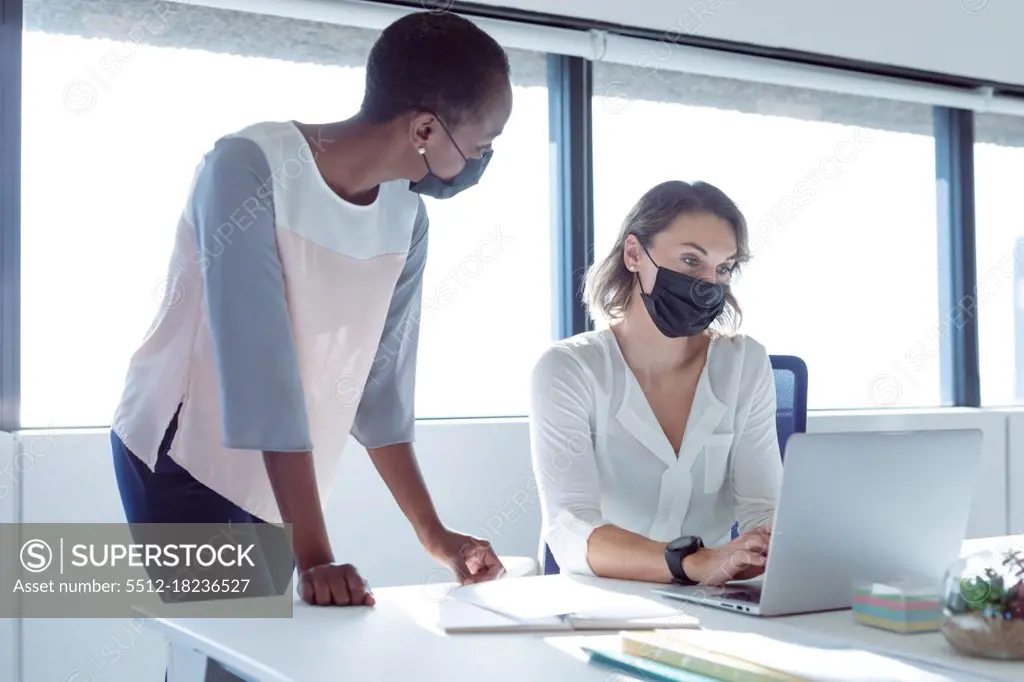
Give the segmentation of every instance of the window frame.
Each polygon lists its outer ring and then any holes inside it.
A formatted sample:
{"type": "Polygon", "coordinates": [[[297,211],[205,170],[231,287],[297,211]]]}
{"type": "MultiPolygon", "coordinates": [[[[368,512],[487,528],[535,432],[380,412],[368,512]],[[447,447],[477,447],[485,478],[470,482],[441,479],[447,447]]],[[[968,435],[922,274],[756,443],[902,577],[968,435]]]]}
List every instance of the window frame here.
{"type": "Polygon", "coordinates": [[[21,95],[23,11],[23,0],[0,0],[0,431],[12,432],[20,428],[20,353],[21,247],[20,243],[21,227],[20,205],[21,197],[21,95]]]}
{"type": "Polygon", "coordinates": [[[554,282],[554,328],[559,339],[594,329],[581,296],[587,270],[594,258],[594,242],[592,100],[593,87],[591,62],[582,58],[551,54],[548,58],[549,124],[555,171],[552,177],[555,219],[552,227],[554,282]]]}
{"type": "Polygon", "coordinates": [[[960,407],[981,407],[981,401],[977,285],[974,179],[974,116],[972,111],[942,107],[933,107],[936,148],[936,182],[938,205],[937,221],[938,237],[940,323],[940,382],[943,404],[960,407]]]}
{"type": "MultiPolygon", "coordinates": [[[[973,120],[972,111],[933,106],[938,210],[939,319],[953,319],[940,348],[942,405],[958,407],[980,407],[980,388],[977,303],[971,293],[976,291],[973,120]]],[[[564,338],[593,329],[581,296],[584,278],[594,256],[592,101],[594,97],[591,61],[578,57],[548,54],[549,115],[554,183],[552,225],[555,306],[552,326],[555,338],[564,338]]],[[[23,0],[0,0],[0,431],[15,431],[20,428],[21,264],[21,105],[23,0]]],[[[623,35],[676,44],[699,45],[743,55],[770,56],[796,62],[830,66],[858,73],[970,87],[986,85],[948,75],[919,72],[821,55],[800,54],[709,39],[693,35],[674,35],[520,10],[492,8],[447,0],[444,8],[472,17],[496,18],[528,24],[612,31],[623,35]]],[[[390,3],[422,8],[422,0],[390,3]]]]}

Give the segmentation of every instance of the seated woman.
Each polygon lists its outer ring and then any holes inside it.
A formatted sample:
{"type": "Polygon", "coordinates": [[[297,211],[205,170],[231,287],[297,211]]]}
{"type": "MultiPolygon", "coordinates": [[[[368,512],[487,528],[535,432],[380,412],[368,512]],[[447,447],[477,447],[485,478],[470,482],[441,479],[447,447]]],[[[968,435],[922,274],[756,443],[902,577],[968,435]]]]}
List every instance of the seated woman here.
{"type": "Polygon", "coordinates": [[[532,374],[531,448],[543,515],[543,536],[562,572],[653,582],[715,585],[762,574],[782,472],[775,422],[775,386],[766,348],[751,338],[731,333],[740,321],[740,309],[730,289],[730,279],[749,257],[746,222],[735,203],[713,185],[673,181],[660,184],[646,193],[629,213],[612,251],[589,272],[585,293],[591,316],[605,316],[611,327],[558,341],[541,356],[532,374]],[[739,521],[740,537],[729,542],[733,522],[739,521]]]}

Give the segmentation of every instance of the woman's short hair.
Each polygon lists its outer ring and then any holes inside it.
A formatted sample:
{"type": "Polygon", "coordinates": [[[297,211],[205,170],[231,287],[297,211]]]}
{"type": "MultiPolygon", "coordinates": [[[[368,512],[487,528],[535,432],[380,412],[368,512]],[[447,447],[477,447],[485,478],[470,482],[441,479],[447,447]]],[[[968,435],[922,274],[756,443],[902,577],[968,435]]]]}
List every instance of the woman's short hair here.
{"type": "Polygon", "coordinates": [[[367,60],[365,92],[360,114],[373,123],[385,123],[403,114],[420,110],[432,111],[447,127],[454,128],[482,109],[499,88],[510,81],[510,65],[505,51],[492,37],[470,21],[451,12],[424,11],[406,15],[386,27],[373,46],[367,60]]]}
{"type": "MultiPolygon", "coordinates": [[[[624,260],[624,250],[627,237],[632,233],[644,247],[649,247],[655,236],[670,226],[677,217],[688,214],[712,214],[728,222],[734,230],[737,246],[736,270],[750,259],[747,224],[743,214],[732,200],[718,188],[705,182],[668,181],[655,186],[643,195],[626,216],[615,244],[603,259],[594,263],[587,275],[584,288],[584,297],[591,319],[602,317],[609,322],[621,321],[636,281],[636,275],[627,269],[624,260]]],[[[742,312],[731,288],[726,286],[726,307],[712,326],[712,331],[728,333],[737,330],[742,319],[742,312]]]]}

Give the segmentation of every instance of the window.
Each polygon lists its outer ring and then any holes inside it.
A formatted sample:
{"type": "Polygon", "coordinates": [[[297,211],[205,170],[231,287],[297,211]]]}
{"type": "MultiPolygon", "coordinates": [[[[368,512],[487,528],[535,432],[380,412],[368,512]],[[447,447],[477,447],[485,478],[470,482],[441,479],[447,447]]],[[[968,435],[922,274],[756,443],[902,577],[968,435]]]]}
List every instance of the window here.
{"type": "Polygon", "coordinates": [[[630,207],[652,186],[669,179],[704,180],[716,185],[735,200],[748,220],[753,259],[733,284],[745,316],[740,330],[764,343],[770,353],[800,355],[810,372],[809,405],[817,409],[937,406],[940,402],[938,289],[935,156],[931,109],[925,106],[600,63],[595,65],[594,129],[595,241],[597,258],[606,256],[630,207]]]}
{"type": "MultiPolygon", "coordinates": [[[[121,393],[126,365],[157,310],[176,225],[197,163],[218,137],[261,120],[336,121],[355,113],[362,98],[365,59],[378,32],[190,5],[142,1],[26,0],[24,34],[22,281],[22,426],[94,426],[108,424],[121,393]]],[[[528,393],[524,378],[536,354],[551,341],[550,225],[545,55],[510,51],[515,81],[515,111],[481,186],[447,202],[429,201],[432,237],[423,297],[432,310],[423,316],[417,398],[420,416],[488,416],[526,412],[528,393]]]]}
{"type": "Polygon", "coordinates": [[[424,309],[417,380],[418,415],[430,418],[527,415],[529,408],[529,376],[536,358],[553,340],[553,289],[548,122],[549,109],[545,55],[508,50],[513,70],[514,103],[512,117],[494,147],[495,153],[479,186],[447,201],[426,199],[431,225],[428,260],[424,283],[424,309]]]}
{"type": "Polygon", "coordinates": [[[1024,265],[1024,222],[1020,214],[1019,191],[1020,178],[1024,176],[1024,118],[985,114],[975,116],[975,185],[978,331],[982,405],[993,406],[1019,404],[1024,400],[1024,265]]]}

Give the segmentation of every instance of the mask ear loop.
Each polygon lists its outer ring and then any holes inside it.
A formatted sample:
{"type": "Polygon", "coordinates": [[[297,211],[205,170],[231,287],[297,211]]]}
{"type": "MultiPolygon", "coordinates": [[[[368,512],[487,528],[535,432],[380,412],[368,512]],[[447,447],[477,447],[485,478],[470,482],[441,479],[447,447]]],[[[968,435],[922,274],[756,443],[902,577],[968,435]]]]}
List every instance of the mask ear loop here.
{"type": "Polygon", "coordinates": [[[438,123],[443,129],[456,150],[468,165],[469,160],[461,150],[461,149],[455,140],[453,136],[445,124],[435,112],[434,115],[438,123]]]}
{"type": "MultiPolygon", "coordinates": [[[[647,248],[637,236],[637,241],[648,257],[657,269],[661,267],[653,260],[647,248]]],[[[643,289],[642,282],[638,271],[633,271],[642,294],[647,295],[647,294],[643,289]]]]}
{"type": "MultiPolygon", "coordinates": [[[[464,160],[464,164],[468,165],[469,160],[463,153],[445,124],[435,112],[426,109],[429,113],[434,116],[437,122],[446,134],[455,149],[464,160]]],[[[416,150],[423,158],[429,174],[435,175],[431,167],[427,158],[425,147],[420,147],[416,150]]]]}
{"type": "Polygon", "coordinates": [[[427,147],[423,146],[416,147],[416,151],[419,152],[420,156],[423,160],[423,164],[427,167],[427,175],[434,175],[434,170],[430,167],[430,163],[427,159],[427,147]]]}
{"type": "Polygon", "coordinates": [[[426,151],[425,147],[419,147],[417,150],[419,154],[423,159],[427,169],[429,175],[434,175],[428,159],[427,158],[426,151]]]}
{"type": "Polygon", "coordinates": [[[643,243],[639,241],[639,238],[638,241],[646,254],[651,261],[655,266],[656,268],[660,268],[660,266],[654,261],[647,248],[643,243]]]}

